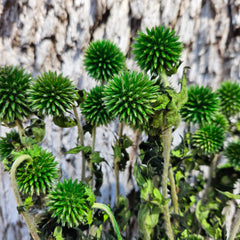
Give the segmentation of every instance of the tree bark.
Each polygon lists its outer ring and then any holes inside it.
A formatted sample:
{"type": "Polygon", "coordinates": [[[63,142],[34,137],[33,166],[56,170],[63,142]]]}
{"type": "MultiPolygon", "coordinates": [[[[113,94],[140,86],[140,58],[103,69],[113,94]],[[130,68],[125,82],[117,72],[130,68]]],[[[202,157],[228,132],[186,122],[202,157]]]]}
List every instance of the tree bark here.
{"type": "MultiPolygon", "coordinates": [[[[37,76],[42,72],[51,70],[63,73],[71,78],[79,89],[90,89],[97,83],[88,76],[83,66],[83,54],[90,41],[105,38],[115,42],[127,56],[127,63],[129,68],[133,69],[138,68],[133,61],[130,47],[138,30],[145,31],[146,27],[150,28],[156,25],[163,25],[167,27],[174,28],[184,44],[183,61],[182,67],[190,65],[189,78],[190,83],[197,83],[203,85],[209,85],[215,89],[222,81],[227,79],[240,80],[240,74],[239,60],[240,56],[240,0],[121,0],[48,0],[44,1],[34,0],[2,0],[0,6],[0,65],[10,64],[23,66],[26,70],[37,76]]],[[[81,178],[81,156],[64,155],[64,151],[74,147],[77,141],[77,129],[61,129],[51,124],[51,119],[46,118],[46,136],[43,143],[57,158],[63,171],[63,177],[81,178]]],[[[22,240],[29,239],[28,232],[16,210],[16,205],[10,185],[9,176],[0,166],[0,239],[9,240],[22,240]]],[[[109,127],[103,127],[97,132],[96,141],[96,150],[102,152],[102,156],[108,160],[112,158],[112,144],[114,140],[113,132],[117,129],[116,123],[112,123],[109,127]]],[[[114,204],[114,200],[110,197],[115,195],[114,175],[109,171],[109,166],[104,166],[105,176],[102,190],[104,194],[101,199],[103,202],[114,204]]],[[[128,177],[122,177],[129,172],[120,173],[120,179],[125,179],[121,182],[120,191],[122,195],[130,191],[133,186],[127,181],[128,177]]],[[[4,135],[7,129],[0,127],[0,136],[4,135]]],[[[86,135],[86,145],[91,145],[91,139],[86,135]]],[[[131,132],[126,127],[124,131],[131,132]]]]}

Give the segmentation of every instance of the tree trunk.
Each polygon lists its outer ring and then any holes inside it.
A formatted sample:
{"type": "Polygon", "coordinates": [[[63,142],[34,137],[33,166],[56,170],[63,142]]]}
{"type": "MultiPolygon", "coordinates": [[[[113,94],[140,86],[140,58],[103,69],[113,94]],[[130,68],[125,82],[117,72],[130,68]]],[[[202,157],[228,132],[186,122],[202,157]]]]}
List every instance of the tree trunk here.
{"type": "MultiPolygon", "coordinates": [[[[133,62],[130,47],[138,30],[145,31],[146,27],[150,28],[156,25],[164,25],[175,29],[181,40],[184,44],[183,61],[182,67],[190,65],[189,78],[190,83],[196,83],[216,88],[221,81],[228,79],[239,80],[240,76],[239,60],[240,56],[240,0],[121,0],[48,0],[44,1],[34,0],[2,0],[0,7],[0,65],[20,65],[35,76],[44,71],[53,70],[69,76],[79,89],[91,89],[95,84],[94,80],[87,76],[83,66],[83,54],[90,41],[105,38],[115,42],[128,57],[127,62],[129,68],[134,69],[137,65],[133,62]]],[[[46,122],[47,129],[44,144],[57,158],[63,171],[63,177],[69,177],[80,178],[81,170],[81,156],[64,155],[64,151],[75,146],[77,139],[76,129],[61,129],[53,125],[47,117],[46,122]]],[[[16,205],[11,188],[8,174],[4,172],[1,164],[0,171],[0,239],[7,240],[22,240],[29,239],[29,234],[21,218],[16,209],[16,205]]],[[[96,150],[102,151],[102,156],[108,159],[112,159],[112,144],[114,140],[114,134],[118,127],[116,123],[112,123],[110,127],[103,127],[98,130],[96,140],[96,150]]],[[[110,172],[109,166],[104,166],[105,176],[102,190],[104,194],[101,199],[104,202],[113,204],[115,193],[114,177],[110,172]]],[[[121,177],[130,173],[127,171],[119,176],[122,179],[120,193],[127,194],[134,186],[128,182],[128,177],[121,177]]],[[[6,128],[0,127],[0,135],[4,135],[6,128]]],[[[86,144],[90,144],[90,137],[86,136],[86,144]]],[[[125,128],[126,133],[131,131],[125,128]]]]}

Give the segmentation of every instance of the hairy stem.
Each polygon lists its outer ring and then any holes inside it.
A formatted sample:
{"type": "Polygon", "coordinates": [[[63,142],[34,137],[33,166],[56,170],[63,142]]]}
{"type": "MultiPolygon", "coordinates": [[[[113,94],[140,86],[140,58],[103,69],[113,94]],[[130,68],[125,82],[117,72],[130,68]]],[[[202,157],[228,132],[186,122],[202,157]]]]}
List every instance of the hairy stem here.
{"type": "MultiPolygon", "coordinates": [[[[115,157],[114,162],[115,177],[116,181],[116,202],[117,204],[120,196],[120,189],[119,174],[119,160],[120,159],[116,158],[115,157]]],[[[119,141],[122,137],[124,123],[122,122],[121,121],[120,126],[118,137],[118,139],[119,141]]]]}
{"type": "MultiPolygon", "coordinates": [[[[27,161],[32,161],[32,158],[28,155],[22,155],[18,157],[14,162],[11,169],[11,175],[10,175],[12,187],[14,192],[15,198],[17,203],[17,207],[24,207],[24,204],[22,200],[19,192],[18,189],[16,177],[16,171],[18,167],[22,162],[27,161]]],[[[24,209],[21,213],[24,219],[31,234],[33,239],[36,240],[40,240],[40,238],[38,235],[36,226],[34,220],[29,213],[27,209],[24,209]]]]}
{"type": "MultiPolygon", "coordinates": [[[[82,126],[77,110],[76,106],[73,105],[72,107],[73,107],[74,116],[75,116],[77,122],[78,134],[80,142],[80,145],[83,146],[84,146],[84,135],[82,126]]],[[[85,180],[85,175],[86,161],[83,150],[81,153],[82,155],[82,164],[81,181],[84,182],[85,180]]]]}
{"type": "Polygon", "coordinates": [[[169,177],[171,188],[171,195],[173,203],[174,211],[175,214],[178,214],[179,213],[178,202],[178,197],[176,191],[176,186],[174,176],[173,170],[171,164],[169,166],[169,177]]]}
{"type": "Polygon", "coordinates": [[[236,218],[235,220],[229,236],[228,240],[234,240],[239,230],[240,224],[240,209],[238,209],[236,218]]]}
{"type": "Polygon", "coordinates": [[[165,201],[164,206],[164,212],[163,210],[164,216],[165,226],[167,235],[170,240],[174,240],[174,237],[171,225],[170,216],[167,200],[168,196],[167,192],[168,176],[169,167],[170,157],[171,137],[172,130],[170,126],[169,128],[165,129],[162,134],[163,150],[164,165],[162,179],[162,189],[164,201],[165,201]]]}
{"type": "Polygon", "coordinates": [[[92,208],[99,209],[100,209],[106,212],[108,215],[113,226],[115,232],[117,236],[117,240],[122,240],[122,239],[118,225],[114,216],[110,208],[104,204],[100,203],[94,203],[92,207],[92,208]]]}
{"type": "MultiPolygon", "coordinates": [[[[92,153],[93,153],[95,149],[96,133],[96,127],[93,127],[92,132],[92,153]]],[[[90,161],[90,169],[91,181],[90,186],[92,190],[93,188],[93,181],[94,183],[93,174],[93,163],[91,158],[90,161]]]]}

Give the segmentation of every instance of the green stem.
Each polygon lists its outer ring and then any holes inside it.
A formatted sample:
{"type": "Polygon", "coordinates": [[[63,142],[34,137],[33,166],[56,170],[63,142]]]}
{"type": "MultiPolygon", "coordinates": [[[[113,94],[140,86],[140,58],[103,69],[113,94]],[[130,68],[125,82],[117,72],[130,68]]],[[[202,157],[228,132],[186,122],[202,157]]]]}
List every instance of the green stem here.
{"type": "Polygon", "coordinates": [[[179,213],[178,202],[178,197],[176,191],[176,186],[174,176],[173,170],[171,164],[169,166],[169,177],[171,188],[171,193],[173,204],[174,209],[174,213],[177,214],[179,213]]]}
{"type": "MultiPolygon", "coordinates": [[[[78,134],[80,141],[80,145],[83,146],[84,146],[84,135],[82,126],[77,110],[76,106],[73,105],[72,107],[73,107],[74,116],[75,116],[77,122],[78,134]]],[[[85,180],[85,175],[86,161],[83,150],[81,153],[82,153],[82,164],[81,181],[84,182],[85,180]]]]}
{"type": "MultiPolygon", "coordinates": [[[[95,149],[96,133],[96,127],[94,126],[92,130],[92,153],[93,153],[95,149]]],[[[91,158],[90,160],[90,169],[91,181],[90,186],[92,190],[93,188],[93,163],[91,158]]]]}
{"type": "Polygon", "coordinates": [[[108,215],[113,226],[115,232],[117,236],[117,240],[122,240],[122,239],[118,225],[114,216],[110,208],[104,204],[100,203],[94,203],[92,207],[92,208],[99,209],[100,209],[106,212],[108,215]]]}
{"type": "Polygon", "coordinates": [[[15,120],[16,126],[17,126],[20,139],[20,140],[23,145],[23,134],[24,132],[21,121],[19,120],[15,120]]]}
{"type": "Polygon", "coordinates": [[[164,201],[165,201],[164,206],[164,212],[163,210],[164,216],[165,226],[167,235],[170,240],[174,240],[174,237],[171,225],[170,216],[167,199],[168,197],[167,191],[168,177],[169,166],[170,158],[171,137],[172,129],[172,128],[170,127],[162,131],[163,152],[164,164],[162,179],[162,189],[164,201]]]}
{"type": "MultiPolygon", "coordinates": [[[[17,203],[17,207],[23,207],[24,205],[19,192],[16,178],[16,171],[18,167],[22,162],[27,161],[32,161],[32,158],[28,155],[22,155],[18,157],[14,162],[11,169],[11,175],[10,175],[12,187],[14,192],[15,198],[17,203]]],[[[38,235],[34,220],[30,215],[27,209],[24,209],[21,213],[24,219],[31,234],[33,239],[36,240],[40,240],[40,238],[38,235]]]]}
{"type": "MultiPolygon", "coordinates": [[[[119,165],[118,160],[120,160],[115,158],[114,161],[115,178],[116,182],[116,203],[118,204],[119,199],[120,195],[120,189],[119,174],[119,165]]],[[[118,137],[118,141],[119,140],[122,138],[123,130],[124,123],[122,122],[121,121],[120,126],[118,137]]]]}
{"type": "Polygon", "coordinates": [[[215,178],[215,174],[216,174],[215,172],[218,158],[219,154],[215,154],[210,167],[209,170],[209,174],[208,178],[205,192],[202,199],[203,199],[203,203],[207,203],[206,202],[208,199],[208,195],[210,191],[212,182],[212,179],[215,178]]]}
{"type": "Polygon", "coordinates": [[[234,224],[231,230],[228,240],[234,240],[236,236],[239,231],[240,223],[240,209],[238,209],[236,218],[234,222],[234,224]]]}

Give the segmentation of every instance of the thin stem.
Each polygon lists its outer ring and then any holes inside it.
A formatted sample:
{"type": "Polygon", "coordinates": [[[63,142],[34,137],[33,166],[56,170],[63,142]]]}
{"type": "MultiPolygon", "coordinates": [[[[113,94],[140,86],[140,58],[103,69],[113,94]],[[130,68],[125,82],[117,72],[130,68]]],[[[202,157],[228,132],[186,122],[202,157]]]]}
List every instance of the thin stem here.
{"type": "Polygon", "coordinates": [[[176,191],[176,187],[173,171],[171,164],[169,166],[169,173],[168,171],[169,177],[171,188],[171,193],[173,204],[174,209],[174,213],[177,214],[179,213],[178,202],[178,197],[176,191]]]}
{"type": "MultiPolygon", "coordinates": [[[[72,107],[73,107],[74,116],[75,116],[77,122],[78,134],[80,141],[80,145],[83,146],[84,146],[84,135],[82,126],[77,110],[76,106],[73,105],[72,107]]],[[[82,164],[81,181],[84,182],[85,180],[85,175],[86,161],[83,151],[82,152],[82,164]]]]}
{"type": "Polygon", "coordinates": [[[24,132],[21,121],[19,120],[15,120],[16,126],[17,126],[20,139],[20,140],[23,145],[23,134],[24,132]]]}
{"type": "Polygon", "coordinates": [[[164,209],[163,213],[164,213],[165,226],[167,235],[170,240],[174,240],[174,237],[171,225],[170,216],[167,199],[168,197],[167,191],[168,177],[169,166],[170,158],[171,137],[172,130],[170,126],[169,128],[165,129],[162,134],[163,150],[164,165],[162,179],[162,187],[163,197],[165,202],[164,205],[164,209]]]}
{"type": "Polygon", "coordinates": [[[234,222],[234,224],[231,230],[228,240],[234,240],[239,230],[240,224],[240,209],[238,209],[236,218],[234,222]]]}
{"type": "Polygon", "coordinates": [[[112,224],[118,240],[122,240],[122,239],[118,225],[114,216],[110,208],[104,204],[100,203],[94,203],[92,207],[92,208],[99,209],[100,209],[106,212],[108,215],[112,224]]]}
{"type": "MultiPolygon", "coordinates": [[[[116,202],[117,204],[120,196],[120,189],[119,174],[119,164],[118,160],[120,159],[116,158],[114,160],[115,179],[116,179],[116,202]]],[[[121,121],[120,125],[118,137],[118,141],[119,140],[122,138],[123,130],[124,123],[122,122],[121,121]]]]}
{"type": "Polygon", "coordinates": [[[215,154],[210,167],[209,170],[209,174],[208,178],[205,192],[203,198],[203,202],[206,202],[207,200],[208,194],[209,194],[212,182],[212,179],[215,178],[215,172],[218,158],[219,154],[215,154]]]}
{"type": "MultiPolygon", "coordinates": [[[[94,126],[92,130],[92,153],[93,153],[95,149],[96,133],[96,127],[94,126]]],[[[92,190],[93,188],[93,163],[91,158],[90,160],[90,169],[91,181],[90,186],[92,190]]]]}
{"type": "MultiPolygon", "coordinates": [[[[27,161],[32,161],[32,158],[28,155],[22,155],[16,159],[13,164],[11,170],[11,176],[10,174],[11,182],[12,186],[17,204],[17,207],[23,207],[24,205],[19,192],[18,189],[16,177],[16,171],[18,167],[22,162],[27,161]]],[[[40,240],[40,238],[38,235],[36,226],[34,220],[29,213],[27,209],[24,209],[21,213],[33,238],[35,240],[40,240]]]]}

